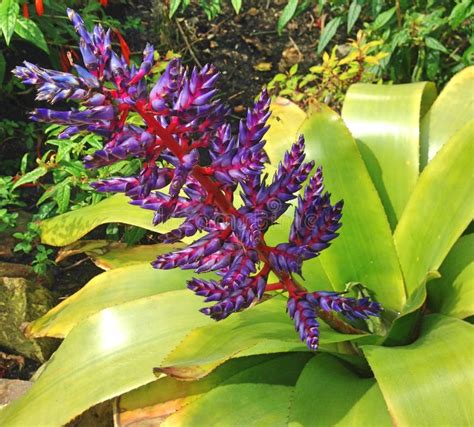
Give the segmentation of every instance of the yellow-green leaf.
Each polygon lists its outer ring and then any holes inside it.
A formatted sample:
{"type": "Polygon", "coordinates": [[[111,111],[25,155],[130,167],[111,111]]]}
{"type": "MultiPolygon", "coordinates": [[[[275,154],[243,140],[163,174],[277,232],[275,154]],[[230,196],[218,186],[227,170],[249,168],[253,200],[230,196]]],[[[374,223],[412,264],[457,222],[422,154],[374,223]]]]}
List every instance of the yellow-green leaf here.
{"type": "Polygon", "coordinates": [[[474,200],[472,196],[472,190],[474,183],[472,165],[472,160],[474,156],[474,145],[472,141],[474,137],[474,118],[452,137],[443,147],[423,171],[394,233],[394,238],[409,294],[414,293],[424,282],[428,273],[437,270],[453,245],[465,229],[473,217],[474,213],[474,200]]]}
{"type": "Polygon", "coordinates": [[[448,83],[421,122],[421,168],[424,168],[428,162],[432,159],[445,143],[470,120],[474,119],[474,74],[474,65],[466,68],[454,76],[448,83]]]}
{"type": "Polygon", "coordinates": [[[419,142],[420,128],[420,118],[433,102],[436,97],[436,90],[433,83],[413,83],[402,85],[355,84],[348,90],[343,107],[342,116],[349,129],[356,140],[365,163],[385,208],[393,231],[416,184],[419,173],[420,146],[419,142]]]}
{"type": "MultiPolygon", "coordinates": [[[[301,351],[306,351],[306,347],[300,340],[294,330],[294,324],[286,313],[286,298],[277,296],[244,312],[233,315],[223,321],[192,331],[181,343],[178,347],[171,352],[163,362],[161,368],[165,373],[183,379],[193,379],[200,378],[206,375],[219,365],[243,351],[247,354],[254,354],[258,351],[263,353],[276,351],[275,346],[276,341],[281,343],[280,351],[286,351],[289,344],[301,351]],[[267,351],[266,343],[271,350],[267,351]]],[[[362,335],[347,335],[336,332],[321,321],[320,332],[322,345],[356,339],[362,335]]]]}
{"type": "Polygon", "coordinates": [[[74,326],[94,314],[106,308],[118,305],[141,298],[175,290],[186,288],[186,281],[192,277],[192,272],[180,270],[165,271],[153,269],[148,262],[121,268],[117,268],[103,273],[93,278],[90,282],[77,292],[63,301],[43,316],[28,325],[26,333],[35,337],[41,337],[45,336],[62,338],[66,336],[74,326]]]}
{"type": "Polygon", "coordinates": [[[353,372],[334,357],[326,354],[319,354],[307,363],[298,379],[290,408],[289,427],[302,427],[314,425],[322,427],[343,426],[360,427],[375,426],[380,427],[392,425],[388,411],[382,395],[376,381],[372,378],[363,378],[353,372]]]}
{"type": "Polygon", "coordinates": [[[338,115],[325,106],[322,105],[314,109],[300,130],[305,135],[307,158],[315,161],[317,166],[322,165],[326,189],[332,194],[332,201],[344,200],[342,227],[339,231],[340,235],[329,248],[320,255],[321,263],[331,282],[338,290],[344,290],[346,283],[356,281],[362,283],[374,293],[376,298],[383,303],[386,308],[397,309],[401,308],[405,301],[405,292],[401,273],[389,225],[383,207],[353,138],[338,115]]]}
{"type": "Polygon", "coordinates": [[[100,311],[73,329],[56,352],[27,394],[0,411],[0,426],[62,426],[90,407],[94,405],[156,380],[152,367],[160,363],[170,349],[177,345],[191,329],[213,322],[207,317],[199,313],[200,301],[188,290],[166,293],[133,301],[100,311]]]}
{"type": "Polygon", "coordinates": [[[183,221],[174,219],[168,221],[155,227],[152,225],[153,213],[152,211],[128,204],[129,198],[121,194],[117,194],[94,205],[75,210],[41,222],[40,227],[42,242],[49,245],[56,246],[64,246],[73,243],[98,226],[107,223],[123,223],[140,227],[157,232],[166,232],[177,227],[183,221]]]}
{"type": "Polygon", "coordinates": [[[429,283],[429,300],[431,310],[447,315],[460,318],[464,318],[474,315],[474,234],[470,234],[460,238],[453,247],[444,261],[440,268],[441,277],[429,283]]]}
{"type": "Polygon", "coordinates": [[[474,415],[472,402],[474,378],[474,371],[471,367],[474,350],[474,335],[473,326],[464,321],[439,315],[429,315],[424,320],[419,338],[412,344],[400,347],[389,347],[367,346],[362,347],[376,378],[395,425],[406,426],[471,426],[474,415]]]}

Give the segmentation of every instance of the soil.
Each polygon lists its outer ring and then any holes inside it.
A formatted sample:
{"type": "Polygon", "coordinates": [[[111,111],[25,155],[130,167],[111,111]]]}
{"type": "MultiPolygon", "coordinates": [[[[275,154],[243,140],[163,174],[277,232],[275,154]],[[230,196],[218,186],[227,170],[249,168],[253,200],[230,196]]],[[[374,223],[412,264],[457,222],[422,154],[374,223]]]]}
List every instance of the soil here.
{"type": "Polygon", "coordinates": [[[199,67],[207,63],[213,63],[221,73],[220,88],[224,98],[234,109],[235,113],[240,114],[244,112],[243,104],[246,108],[260,92],[265,84],[279,71],[285,71],[298,62],[302,71],[310,67],[317,60],[315,47],[319,36],[318,20],[314,9],[310,8],[290,22],[280,36],[277,32],[277,22],[286,1],[273,1],[251,0],[245,2],[240,14],[236,15],[229,1],[222,1],[222,12],[215,20],[209,21],[200,7],[193,3],[186,10],[183,18],[174,18],[171,22],[163,15],[167,12],[160,9],[159,1],[145,2],[137,2],[130,12],[138,14],[142,19],[142,31],[137,34],[131,32],[128,38],[132,41],[132,50],[140,51],[147,41],[153,43],[162,54],[171,48],[182,56],[185,63],[199,67]]]}

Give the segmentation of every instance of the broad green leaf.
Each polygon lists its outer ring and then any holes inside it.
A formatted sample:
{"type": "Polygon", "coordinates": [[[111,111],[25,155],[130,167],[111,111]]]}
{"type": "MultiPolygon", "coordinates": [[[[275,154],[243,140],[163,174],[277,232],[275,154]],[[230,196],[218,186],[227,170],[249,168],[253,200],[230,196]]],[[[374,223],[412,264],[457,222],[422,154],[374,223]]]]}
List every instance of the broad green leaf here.
{"type": "Polygon", "coordinates": [[[18,0],[1,0],[0,5],[0,29],[2,30],[7,46],[9,45],[10,41],[15,29],[15,25],[19,14],[19,9],[18,0]]]}
{"type": "Polygon", "coordinates": [[[360,14],[362,9],[357,0],[353,0],[349,8],[347,20],[347,33],[350,33],[360,14]]]}
{"type": "Polygon", "coordinates": [[[142,245],[127,247],[120,247],[114,248],[102,254],[98,253],[86,252],[87,254],[98,267],[107,270],[134,265],[146,263],[150,263],[156,259],[158,255],[182,249],[185,245],[181,243],[177,243],[173,244],[164,244],[142,245]]]}
{"type": "Polygon", "coordinates": [[[163,377],[154,382],[131,391],[122,396],[118,397],[114,406],[116,408],[114,418],[117,427],[131,426],[140,423],[158,424],[163,422],[167,417],[180,410],[193,401],[198,399],[231,377],[245,370],[276,358],[276,354],[252,357],[233,359],[222,365],[206,377],[196,381],[181,381],[168,377],[163,377]]]}
{"type": "Polygon", "coordinates": [[[332,39],[336,33],[338,28],[342,21],[341,17],[335,17],[326,25],[321,33],[318,45],[317,52],[319,54],[321,54],[332,39]]]}
{"type": "Polygon", "coordinates": [[[26,395],[0,411],[0,426],[44,426],[63,425],[90,407],[96,404],[156,380],[152,369],[163,360],[169,349],[177,345],[190,330],[213,321],[199,313],[200,301],[188,291],[175,291],[141,299],[103,310],[76,326],[70,333],[26,395]]]}
{"type": "MultiPolygon", "coordinates": [[[[245,354],[257,354],[251,348],[258,345],[258,352],[267,353],[266,343],[271,351],[286,351],[289,345],[301,351],[306,351],[305,345],[299,341],[298,337],[294,330],[293,322],[285,312],[286,308],[286,298],[277,296],[246,311],[233,315],[223,321],[193,331],[167,356],[160,369],[167,374],[183,379],[193,379],[200,378],[206,375],[219,365],[243,351],[249,351],[245,354]],[[276,341],[281,342],[282,348],[275,347],[276,341]]],[[[320,328],[321,344],[340,342],[358,338],[362,335],[347,335],[336,332],[322,322],[320,328]]]]}
{"type": "Polygon", "coordinates": [[[441,277],[437,280],[433,281],[429,283],[429,300],[431,310],[447,315],[460,318],[464,318],[474,315],[474,234],[470,234],[460,238],[453,247],[444,261],[440,268],[441,277]]]}
{"type": "Polygon", "coordinates": [[[330,248],[324,251],[320,256],[321,263],[330,280],[338,290],[344,290],[347,282],[359,282],[375,293],[375,297],[387,308],[399,310],[405,302],[405,292],[401,273],[389,225],[381,203],[353,138],[340,118],[326,106],[321,105],[314,110],[300,131],[305,135],[307,158],[315,160],[317,166],[322,165],[326,189],[332,194],[331,201],[344,200],[342,227],[339,231],[340,236],[336,238],[330,248]]]}
{"type": "Polygon", "coordinates": [[[415,186],[419,175],[419,167],[420,147],[419,143],[420,127],[420,118],[428,109],[436,97],[436,90],[433,83],[413,83],[402,85],[388,85],[356,84],[351,86],[347,93],[343,107],[342,116],[346,124],[357,142],[358,146],[368,170],[385,208],[392,230],[394,230],[398,221],[415,186]]]}
{"type": "Polygon", "coordinates": [[[183,0],[172,0],[170,1],[169,10],[169,17],[172,18],[178,9],[182,1],[183,0]]]}
{"type": "Polygon", "coordinates": [[[302,354],[285,354],[241,371],[210,391],[200,398],[192,402],[180,411],[166,419],[162,425],[167,427],[176,426],[180,427],[201,425],[218,426],[287,426],[288,409],[297,378],[311,354],[302,354]]]}
{"type": "Polygon", "coordinates": [[[49,245],[56,246],[64,246],[73,243],[98,226],[107,223],[123,223],[133,225],[157,232],[166,232],[177,227],[183,221],[173,219],[157,226],[152,225],[153,211],[143,209],[137,206],[130,205],[127,197],[121,194],[117,194],[102,201],[94,205],[75,210],[41,222],[40,226],[42,242],[49,245]]]}
{"type": "Polygon", "coordinates": [[[234,9],[237,14],[239,13],[242,5],[242,0],[231,0],[232,5],[234,9]]]}
{"type": "Polygon", "coordinates": [[[450,139],[423,171],[398,224],[394,234],[394,238],[409,295],[413,293],[424,283],[427,274],[437,270],[453,245],[468,225],[474,214],[474,201],[472,197],[473,180],[472,161],[474,157],[474,145],[472,141],[474,134],[474,118],[450,139]]]}
{"type": "Polygon", "coordinates": [[[376,378],[395,425],[408,426],[460,426],[471,425],[474,415],[472,403],[474,376],[474,370],[470,368],[472,364],[472,355],[474,351],[473,326],[464,321],[439,315],[430,315],[425,317],[419,338],[412,344],[402,347],[388,347],[366,346],[362,347],[376,378]]]}
{"type": "Polygon", "coordinates": [[[49,51],[46,41],[42,32],[36,24],[31,19],[27,19],[20,16],[18,16],[16,22],[14,30],[16,34],[25,40],[30,42],[44,51],[48,53],[49,51]]]}
{"type": "Polygon", "coordinates": [[[281,34],[282,30],[295,14],[298,3],[298,0],[288,0],[288,1],[281,14],[278,21],[277,26],[278,33],[281,34]]]}
{"type": "Polygon", "coordinates": [[[457,74],[451,79],[422,120],[421,125],[421,133],[420,137],[421,143],[421,169],[423,169],[426,165],[449,139],[468,122],[474,118],[474,100],[472,94],[474,91],[474,65],[466,68],[457,74]]]}
{"type": "Polygon", "coordinates": [[[28,325],[26,332],[29,336],[40,337],[46,336],[62,338],[68,335],[72,328],[80,322],[103,309],[118,305],[141,298],[180,289],[185,289],[187,280],[193,276],[192,272],[180,270],[167,271],[157,270],[151,267],[150,263],[144,263],[126,267],[114,269],[96,276],[77,292],[63,301],[43,316],[28,325]]]}
{"type": "Polygon", "coordinates": [[[24,184],[28,183],[35,182],[40,178],[48,173],[48,169],[45,166],[41,166],[27,173],[17,180],[14,185],[12,189],[15,189],[24,184]]]}
{"type": "Polygon", "coordinates": [[[377,426],[392,426],[388,411],[382,395],[376,381],[372,378],[362,378],[353,372],[332,356],[324,354],[318,354],[305,365],[296,385],[290,408],[289,427],[318,425],[316,426],[347,426],[356,427],[377,426]]]}

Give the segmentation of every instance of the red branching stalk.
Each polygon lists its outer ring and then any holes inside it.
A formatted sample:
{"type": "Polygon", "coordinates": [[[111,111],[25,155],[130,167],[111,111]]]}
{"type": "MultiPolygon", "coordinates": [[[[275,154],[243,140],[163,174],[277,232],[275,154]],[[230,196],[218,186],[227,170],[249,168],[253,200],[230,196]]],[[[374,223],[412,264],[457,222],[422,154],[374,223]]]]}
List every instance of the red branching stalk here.
{"type": "MultiPolygon", "coordinates": [[[[194,178],[201,184],[213,201],[223,214],[239,215],[233,204],[219,186],[213,179],[208,167],[195,166],[191,172],[194,178]]],[[[158,122],[154,116],[153,112],[147,111],[145,101],[136,103],[135,110],[140,114],[150,130],[154,132],[161,140],[164,146],[180,159],[189,152],[192,148],[181,147],[174,139],[171,133],[158,122]]],[[[295,281],[290,274],[280,272],[273,268],[269,260],[269,254],[272,249],[263,240],[256,247],[260,259],[264,264],[263,271],[268,273],[271,269],[280,280],[279,284],[280,288],[288,291],[290,296],[294,296],[298,291],[302,291],[305,289],[295,281]]]]}

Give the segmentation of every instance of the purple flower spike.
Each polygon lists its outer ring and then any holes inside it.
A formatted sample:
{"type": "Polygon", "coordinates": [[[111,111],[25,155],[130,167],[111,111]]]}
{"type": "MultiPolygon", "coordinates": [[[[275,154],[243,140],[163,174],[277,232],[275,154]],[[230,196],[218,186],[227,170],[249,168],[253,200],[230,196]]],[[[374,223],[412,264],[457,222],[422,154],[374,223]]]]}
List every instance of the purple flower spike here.
{"type": "Polygon", "coordinates": [[[301,338],[311,350],[317,349],[319,341],[317,314],[324,318],[327,311],[333,311],[350,320],[366,320],[370,316],[378,316],[383,308],[377,303],[365,298],[357,300],[335,292],[307,292],[294,276],[301,274],[304,261],[317,256],[337,237],[342,215],[342,201],[333,204],[329,193],[324,192],[322,169],[317,169],[313,176],[314,161],[306,161],[304,137],[300,136],[287,152],[270,180],[264,170],[269,158],[265,150],[265,140],[270,114],[270,99],[265,89],[240,123],[236,134],[232,134],[229,110],[218,98],[216,83],[220,75],[211,64],[189,70],[177,58],[171,61],[150,91],[147,79],[154,65],[154,48],[147,43],[140,65],[128,64],[120,53],[113,51],[109,31],[97,25],[90,31],[77,13],[68,8],[68,15],[78,35],[83,64],[73,64],[73,73],[65,73],[39,67],[26,61],[12,72],[24,83],[37,86],[37,99],[53,104],[60,101],[72,104],[64,111],[40,108],[32,112],[33,120],[66,125],[59,138],[68,138],[80,132],[92,132],[104,138],[104,146],[84,158],[86,168],[98,168],[135,158],[142,167],[134,176],[112,178],[91,184],[97,192],[123,192],[133,205],[153,211],[153,224],[157,225],[173,218],[183,220],[177,228],[158,235],[160,242],[173,243],[197,235],[197,240],[183,248],[159,256],[152,264],[157,269],[178,268],[217,274],[212,280],[191,279],[187,287],[211,305],[200,310],[217,321],[263,301],[265,291],[288,292],[288,311],[301,338]],[[269,247],[265,234],[298,198],[288,239],[269,247]],[[267,284],[270,273],[277,277],[277,283],[267,284]],[[309,177],[304,193],[299,194],[309,177]]]}
{"type": "Polygon", "coordinates": [[[299,335],[301,340],[306,343],[307,347],[311,350],[316,351],[319,345],[319,324],[316,318],[316,311],[315,306],[305,299],[300,297],[289,297],[287,305],[287,310],[291,318],[294,320],[295,328],[299,335]]]}

